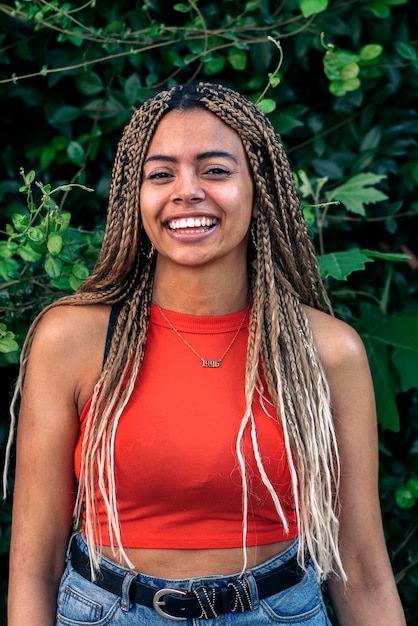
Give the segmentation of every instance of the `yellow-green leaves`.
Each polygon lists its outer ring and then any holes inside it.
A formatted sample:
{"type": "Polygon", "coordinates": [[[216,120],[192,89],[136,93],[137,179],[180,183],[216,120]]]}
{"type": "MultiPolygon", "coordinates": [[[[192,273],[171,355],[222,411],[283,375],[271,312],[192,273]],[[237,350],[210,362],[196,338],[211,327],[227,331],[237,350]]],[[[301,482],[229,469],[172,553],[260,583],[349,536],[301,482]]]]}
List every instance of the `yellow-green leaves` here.
{"type": "MultiPolygon", "coordinates": [[[[0,243],[0,254],[1,304],[11,310],[17,312],[43,303],[63,293],[76,290],[89,273],[89,268],[95,260],[101,240],[93,234],[70,228],[71,214],[67,211],[61,210],[54,199],[58,193],[66,193],[77,187],[87,190],[83,185],[65,184],[54,187],[36,180],[35,171],[26,172],[21,171],[23,182],[19,191],[26,196],[26,207],[22,206],[21,211],[14,213],[10,223],[6,224],[3,234],[4,238],[0,243]]],[[[2,322],[0,328],[0,355],[7,355],[7,362],[15,362],[18,357],[19,344],[23,337],[18,337],[2,322]]],[[[6,357],[1,356],[0,365],[6,357]]]]}
{"type": "Polygon", "coordinates": [[[336,96],[342,96],[349,92],[354,91],[360,88],[362,78],[366,78],[371,74],[374,78],[380,70],[377,65],[379,58],[383,52],[383,47],[379,44],[368,44],[364,46],[356,53],[342,49],[337,49],[331,44],[324,44],[322,35],[322,42],[326,49],[323,61],[324,72],[330,82],[329,87],[330,92],[336,96]]]}
{"type": "Polygon", "coordinates": [[[366,172],[357,175],[351,178],[345,183],[326,193],[326,198],[331,201],[336,200],[342,202],[349,211],[361,215],[365,215],[365,204],[376,203],[387,199],[387,195],[383,192],[375,188],[375,185],[386,178],[386,175],[377,175],[370,172],[366,172]]]}
{"type": "Polygon", "coordinates": [[[300,9],[302,13],[305,18],[311,17],[313,15],[323,12],[328,6],[330,0],[301,0],[300,5],[300,9]]]}

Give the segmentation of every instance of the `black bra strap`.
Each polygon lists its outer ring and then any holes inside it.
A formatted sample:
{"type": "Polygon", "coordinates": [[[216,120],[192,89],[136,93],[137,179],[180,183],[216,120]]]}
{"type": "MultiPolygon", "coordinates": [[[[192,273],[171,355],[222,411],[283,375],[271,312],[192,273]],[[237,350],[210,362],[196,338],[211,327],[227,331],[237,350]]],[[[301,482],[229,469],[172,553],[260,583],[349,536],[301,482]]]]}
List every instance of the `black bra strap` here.
{"type": "Polygon", "coordinates": [[[111,344],[116,326],[117,321],[118,317],[124,303],[118,303],[113,305],[112,305],[107,332],[104,352],[103,363],[103,368],[109,354],[111,344]]]}

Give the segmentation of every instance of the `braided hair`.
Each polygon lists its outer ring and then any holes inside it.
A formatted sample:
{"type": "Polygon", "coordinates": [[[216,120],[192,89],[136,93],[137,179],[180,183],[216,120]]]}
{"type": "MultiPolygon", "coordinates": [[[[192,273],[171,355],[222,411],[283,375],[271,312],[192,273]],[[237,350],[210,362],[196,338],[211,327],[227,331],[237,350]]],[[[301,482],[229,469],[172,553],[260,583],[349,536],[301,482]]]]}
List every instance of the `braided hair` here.
{"type": "MultiPolygon", "coordinates": [[[[97,519],[97,489],[106,506],[111,539],[131,566],[122,544],[119,527],[114,472],[114,442],[117,425],[131,394],[143,359],[148,328],[154,276],[155,259],[148,253],[151,245],[142,226],[139,200],[143,168],[149,145],[160,120],[170,111],[203,108],[215,115],[239,135],[246,153],[254,184],[257,217],[253,226],[255,245],[251,242],[248,265],[250,287],[254,303],[251,311],[245,379],[246,406],[236,444],[237,461],[242,475],[244,570],[246,565],[246,530],[248,491],[243,444],[244,431],[250,430],[259,471],[285,528],[287,524],[279,499],[265,472],[257,441],[257,429],[252,410],[254,395],[265,396],[264,383],[283,430],[298,516],[299,562],[305,568],[307,558],[311,559],[321,581],[332,571],[346,579],[338,548],[338,522],[339,458],[326,378],[314,344],[312,333],[302,304],[332,312],[320,275],[313,245],[307,230],[288,160],[279,139],[267,117],[249,99],[228,87],[203,81],[166,90],[147,100],[132,116],[118,145],[111,181],[106,229],[100,253],[93,271],[76,293],[52,304],[120,303],[121,309],[107,359],[94,391],[83,440],[81,469],[74,519],[79,520],[84,506],[86,517],[86,534],[93,570],[100,562],[100,530],[97,519]]],[[[32,338],[42,313],[30,329],[22,354],[20,381],[16,393],[20,392],[32,338]]],[[[261,402],[267,413],[272,408],[261,402]]]]}

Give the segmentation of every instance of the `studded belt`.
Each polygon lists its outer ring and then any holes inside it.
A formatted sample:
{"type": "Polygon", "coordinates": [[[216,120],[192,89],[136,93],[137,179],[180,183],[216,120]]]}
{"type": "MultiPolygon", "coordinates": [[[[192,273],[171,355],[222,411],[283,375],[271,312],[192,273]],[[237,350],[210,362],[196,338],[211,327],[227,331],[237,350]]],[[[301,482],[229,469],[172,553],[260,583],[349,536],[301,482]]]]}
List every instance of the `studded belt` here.
{"type": "MultiPolygon", "coordinates": [[[[253,606],[249,582],[245,575],[226,581],[221,587],[201,586],[192,591],[169,588],[158,589],[134,579],[129,587],[129,597],[132,602],[152,608],[161,616],[170,620],[184,620],[193,618],[210,619],[216,618],[220,614],[232,612],[242,612],[251,610],[253,606]]],[[[301,581],[305,572],[298,564],[296,555],[278,567],[264,574],[254,577],[259,600],[266,598],[290,587],[301,581]]],[[[74,538],[71,547],[71,564],[75,571],[83,577],[106,591],[122,597],[122,587],[125,576],[102,565],[97,573],[94,581],[92,581],[90,560],[87,554],[81,551],[74,538]]]]}

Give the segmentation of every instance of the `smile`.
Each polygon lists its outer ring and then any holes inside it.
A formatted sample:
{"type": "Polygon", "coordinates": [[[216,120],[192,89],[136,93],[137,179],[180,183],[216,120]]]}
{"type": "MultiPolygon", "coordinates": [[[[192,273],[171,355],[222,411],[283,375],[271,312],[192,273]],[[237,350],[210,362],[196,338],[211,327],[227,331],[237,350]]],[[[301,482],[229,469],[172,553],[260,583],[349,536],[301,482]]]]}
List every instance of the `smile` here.
{"type": "Polygon", "coordinates": [[[210,228],[214,226],[219,222],[217,218],[202,217],[196,218],[190,217],[188,218],[183,218],[170,220],[167,222],[167,226],[170,230],[175,231],[191,229],[202,229],[202,233],[206,229],[210,228]]]}

